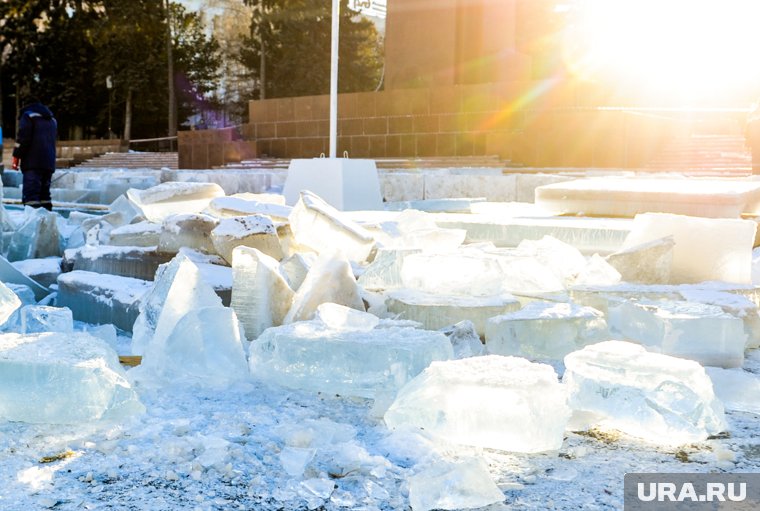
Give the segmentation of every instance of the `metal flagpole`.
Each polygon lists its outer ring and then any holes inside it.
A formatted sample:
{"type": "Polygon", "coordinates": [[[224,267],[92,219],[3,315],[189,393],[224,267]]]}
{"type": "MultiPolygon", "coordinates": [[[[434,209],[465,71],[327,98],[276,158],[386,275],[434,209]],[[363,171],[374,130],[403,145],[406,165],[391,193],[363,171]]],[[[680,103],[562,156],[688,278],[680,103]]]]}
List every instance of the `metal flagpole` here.
{"type": "Polygon", "coordinates": [[[338,68],[339,30],[340,0],[332,0],[332,19],[331,42],[331,70],[330,93],[330,119],[329,158],[336,158],[337,152],[337,118],[338,96],[338,68]]]}

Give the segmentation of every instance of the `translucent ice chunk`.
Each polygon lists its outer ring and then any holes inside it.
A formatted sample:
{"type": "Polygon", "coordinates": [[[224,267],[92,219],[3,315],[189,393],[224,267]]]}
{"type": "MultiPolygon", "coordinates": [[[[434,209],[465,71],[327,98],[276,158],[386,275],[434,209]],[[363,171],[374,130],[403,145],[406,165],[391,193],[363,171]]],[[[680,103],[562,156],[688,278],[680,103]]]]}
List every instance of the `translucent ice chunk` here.
{"type": "MultiPolygon", "coordinates": [[[[33,292],[36,299],[41,300],[49,295],[50,291],[48,288],[41,285],[20,271],[15,267],[4,257],[0,255],[0,282],[18,284],[28,286],[33,292]]],[[[3,299],[0,295],[0,301],[3,299]]]]}
{"type": "Polygon", "coordinates": [[[714,367],[706,367],[705,369],[712,382],[715,393],[727,410],[748,412],[760,415],[760,378],[756,375],[745,371],[739,368],[735,369],[725,369],[714,367]]]}
{"type": "Polygon", "coordinates": [[[438,227],[431,215],[421,211],[407,209],[396,218],[397,226],[400,236],[393,238],[389,246],[400,248],[414,248],[422,250],[443,251],[454,250],[464,242],[467,232],[463,229],[447,229],[438,227]]]}
{"type": "Polygon", "coordinates": [[[242,217],[235,217],[221,220],[219,224],[211,233],[211,238],[216,252],[231,264],[233,249],[238,246],[244,246],[258,249],[265,254],[278,260],[282,259],[283,255],[276,229],[270,218],[260,215],[253,215],[242,217]]]}
{"type": "Polygon", "coordinates": [[[744,322],[745,332],[747,336],[746,349],[751,349],[760,347],[760,316],[757,305],[751,300],[745,296],[728,292],[714,290],[682,288],[679,292],[680,296],[687,301],[692,302],[696,302],[719,306],[725,312],[739,318],[744,322]]]}
{"type": "Polygon", "coordinates": [[[479,508],[503,501],[505,497],[493,480],[486,464],[482,459],[473,458],[458,462],[450,462],[440,461],[424,467],[421,471],[409,478],[409,500],[413,511],[429,511],[434,509],[453,510],[479,508]]]}
{"type": "Polygon", "coordinates": [[[211,239],[211,232],[219,225],[219,220],[211,216],[202,214],[179,214],[166,217],[162,223],[159,238],[158,249],[162,252],[175,254],[179,252],[180,248],[185,247],[209,253],[214,253],[215,249],[211,239]]]}
{"type": "Polygon", "coordinates": [[[399,289],[387,293],[388,298],[386,302],[387,308],[390,313],[398,314],[400,318],[421,322],[426,329],[435,330],[466,320],[472,321],[479,336],[484,336],[488,318],[520,309],[520,302],[513,296],[509,294],[479,297],[435,294],[407,289],[399,289]]]}
{"type": "Polygon", "coordinates": [[[198,213],[207,207],[211,200],[217,197],[224,196],[224,191],[218,184],[212,183],[180,182],[167,182],[144,190],[132,188],[127,191],[127,196],[134,206],[139,209],[144,217],[150,221],[160,223],[166,217],[173,214],[186,213],[198,213]]]}
{"type": "Polygon", "coordinates": [[[109,204],[108,209],[111,212],[116,212],[121,213],[125,225],[126,224],[131,224],[140,214],[140,210],[123,194],[122,194],[109,204]]]}
{"type": "Polygon", "coordinates": [[[476,356],[480,356],[485,354],[485,348],[478,334],[472,321],[465,320],[439,330],[451,340],[455,358],[458,359],[476,356]]]}
{"type": "Polygon", "coordinates": [[[59,257],[49,257],[41,259],[29,259],[12,263],[15,268],[25,275],[44,286],[48,287],[56,282],[58,276],[61,272],[61,263],[62,259],[59,257]]]}
{"type": "Polygon", "coordinates": [[[84,333],[44,333],[32,335],[5,334],[0,337],[0,416],[7,420],[37,423],[72,424],[102,419],[118,420],[133,414],[144,412],[144,408],[130,386],[120,365],[115,351],[103,341],[84,333]]]}
{"type": "Polygon", "coordinates": [[[22,303],[18,295],[11,290],[7,285],[0,281],[0,325],[4,324],[14,313],[14,312],[21,307],[22,303]]]}
{"type": "Polygon", "coordinates": [[[153,342],[165,342],[179,319],[188,312],[203,307],[222,306],[221,300],[210,286],[204,281],[196,264],[183,254],[179,254],[168,264],[159,268],[153,289],[141,299],[138,316],[134,323],[133,334],[132,351],[134,355],[142,355],[148,345],[153,342]]]}
{"type": "Polygon", "coordinates": [[[642,344],[651,350],[665,354],[694,360],[702,364],[724,367],[740,367],[744,360],[744,350],[747,338],[742,320],[724,312],[722,308],[712,305],[682,301],[641,301],[639,302],[624,302],[610,308],[608,318],[610,329],[627,339],[642,344]]]}
{"type": "Polygon", "coordinates": [[[312,192],[302,191],[298,202],[289,217],[290,226],[297,243],[313,250],[318,253],[340,253],[350,260],[358,262],[366,261],[375,243],[373,236],[368,231],[328,204],[312,192]]]}
{"type": "Polygon", "coordinates": [[[11,261],[15,261],[61,255],[61,241],[56,219],[58,215],[41,208],[34,209],[26,207],[24,221],[11,237],[7,258],[11,261]]]}
{"type": "Polygon", "coordinates": [[[73,318],[72,311],[65,307],[55,307],[36,305],[28,305],[21,308],[21,333],[28,334],[50,332],[68,333],[73,332],[73,318]]]}
{"type": "Polygon", "coordinates": [[[563,441],[563,436],[570,412],[566,404],[566,395],[553,368],[544,364],[532,363],[522,358],[491,355],[444,362],[435,362],[402,389],[384,417],[389,428],[413,426],[451,442],[516,452],[539,452],[559,449],[563,441]]]}
{"type": "Polygon", "coordinates": [[[153,247],[159,245],[160,234],[162,229],[160,224],[146,221],[142,221],[134,224],[125,225],[114,229],[110,232],[110,244],[120,246],[130,246],[153,247]]]}
{"type": "Polygon", "coordinates": [[[701,218],[662,213],[647,213],[636,215],[631,232],[626,239],[624,248],[628,248],[668,236],[673,236],[674,242],[671,278],[673,283],[684,283],[714,280],[738,283],[750,283],[752,252],[757,225],[754,221],[725,218],[701,218]],[[721,243],[710,243],[705,240],[720,239],[721,243]]]}
{"type": "Polygon", "coordinates": [[[372,263],[368,266],[359,278],[358,282],[365,290],[386,290],[404,287],[401,278],[401,270],[405,256],[413,254],[420,253],[421,249],[395,249],[379,248],[372,263]]]}
{"type": "Polygon", "coordinates": [[[620,431],[656,444],[673,445],[702,441],[708,437],[726,430],[723,406],[715,396],[712,384],[703,367],[694,361],[648,352],[641,346],[629,342],[609,341],[586,347],[565,357],[566,370],[562,380],[569,393],[569,405],[574,410],[573,429],[593,426],[620,431]]]}
{"type": "Polygon", "coordinates": [[[197,383],[214,386],[222,386],[250,378],[242,342],[245,337],[242,329],[233,310],[225,307],[202,307],[188,312],[179,319],[164,343],[154,342],[147,345],[140,368],[143,375],[152,375],[168,380],[188,378],[197,383]]]}
{"type": "Polygon", "coordinates": [[[607,256],[607,261],[620,272],[622,279],[627,282],[647,284],[668,284],[670,280],[675,242],[672,236],[668,236],[637,245],[614,253],[607,256]]]}
{"type": "Polygon", "coordinates": [[[279,269],[292,289],[297,291],[305,279],[309,270],[316,260],[315,254],[311,253],[296,253],[281,261],[279,269]]]}
{"type": "Polygon", "coordinates": [[[516,254],[534,258],[544,265],[556,275],[563,282],[567,282],[571,280],[585,269],[586,265],[586,259],[578,249],[551,236],[545,236],[539,240],[534,240],[528,239],[521,241],[515,250],[516,254]]]}
{"type": "Polygon", "coordinates": [[[558,303],[537,301],[529,303],[519,311],[493,317],[488,320],[485,330],[486,346],[488,352],[493,354],[521,356],[532,359],[543,359],[560,360],[566,355],[586,345],[609,339],[607,324],[602,313],[595,309],[568,303],[558,303]]]}
{"type": "Polygon", "coordinates": [[[138,307],[141,297],[147,293],[152,287],[152,283],[144,280],[82,271],[74,271],[59,275],[57,305],[70,308],[76,320],[97,324],[112,324],[126,331],[132,331],[138,312],[138,307]]]}
{"type": "Polygon", "coordinates": [[[249,355],[250,370],[255,378],[287,387],[319,392],[328,392],[348,396],[373,398],[377,395],[395,394],[403,385],[435,360],[447,360],[453,356],[451,344],[442,333],[395,327],[362,331],[331,330],[320,321],[305,321],[268,329],[251,344],[249,355]]]}
{"type": "Polygon", "coordinates": [[[171,260],[172,254],[157,251],[155,247],[112,246],[107,245],[101,246],[85,246],[74,249],[67,249],[64,253],[62,265],[67,271],[76,270],[87,271],[136,278],[144,280],[152,280],[159,265],[166,263],[171,260]]]}
{"type": "Polygon", "coordinates": [[[255,339],[268,327],[281,325],[292,303],[294,294],[279,271],[277,261],[265,254],[254,248],[240,246],[233,249],[233,284],[231,305],[244,325],[246,334],[249,340],[255,339]]]}
{"type": "Polygon", "coordinates": [[[284,319],[284,323],[311,319],[320,304],[329,302],[347,306],[364,312],[364,305],[360,295],[359,289],[348,261],[344,259],[321,256],[310,269],[304,281],[294,297],[292,305],[284,319]]]}
{"type": "MultiPolygon", "coordinates": [[[[237,194],[233,196],[216,198],[211,201],[208,208],[208,212],[222,218],[229,217],[252,215],[256,214],[261,215],[265,215],[277,221],[287,221],[288,217],[292,211],[292,207],[287,206],[283,203],[279,203],[267,202],[259,200],[256,194],[237,194]]],[[[282,196],[272,196],[285,198],[282,196]]]]}
{"type": "Polygon", "coordinates": [[[356,310],[342,305],[331,303],[323,303],[317,307],[315,319],[323,323],[329,328],[336,330],[353,331],[367,331],[372,330],[378,325],[380,321],[378,317],[372,314],[356,310]]]}

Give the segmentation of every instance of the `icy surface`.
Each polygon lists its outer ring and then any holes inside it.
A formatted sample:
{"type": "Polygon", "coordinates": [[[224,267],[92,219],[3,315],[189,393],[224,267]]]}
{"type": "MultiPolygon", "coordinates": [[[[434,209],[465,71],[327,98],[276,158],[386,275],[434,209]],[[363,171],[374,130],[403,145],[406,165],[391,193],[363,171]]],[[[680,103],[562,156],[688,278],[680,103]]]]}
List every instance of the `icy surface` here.
{"type": "Polygon", "coordinates": [[[364,312],[364,305],[360,295],[359,289],[348,261],[339,257],[335,258],[321,256],[310,269],[304,281],[293,298],[293,302],[284,319],[284,323],[311,319],[320,304],[329,302],[347,306],[364,312]]]}
{"type": "Polygon", "coordinates": [[[736,283],[751,283],[752,248],[754,243],[757,225],[754,221],[725,218],[701,218],[661,213],[636,214],[631,232],[626,239],[624,248],[630,248],[668,236],[672,236],[674,241],[671,277],[673,283],[689,283],[714,280],[736,283]],[[707,240],[720,239],[721,243],[712,243],[707,240]]]}
{"type": "Polygon", "coordinates": [[[78,270],[136,278],[144,280],[152,280],[159,266],[171,260],[172,254],[156,250],[155,246],[151,247],[98,245],[99,246],[85,246],[74,249],[67,249],[64,253],[62,265],[67,271],[78,270]]]}
{"type": "Polygon", "coordinates": [[[602,313],[594,308],[567,303],[539,302],[528,303],[522,310],[489,318],[485,328],[486,348],[488,352],[493,354],[521,356],[532,359],[545,359],[560,360],[566,355],[586,345],[609,339],[607,324],[602,313]]]}
{"type": "Polygon", "coordinates": [[[24,221],[12,235],[7,255],[8,261],[15,261],[61,255],[61,242],[56,219],[57,215],[42,208],[35,209],[27,207],[24,212],[24,221]]]}
{"type": "Polygon", "coordinates": [[[453,355],[451,344],[444,334],[410,328],[396,327],[356,331],[343,329],[333,330],[320,321],[313,320],[270,328],[251,344],[249,355],[250,370],[255,378],[287,387],[350,396],[373,398],[379,395],[393,395],[408,381],[419,373],[433,361],[450,359],[453,355]]]}
{"type": "Polygon", "coordinates": [[[565,357],[566,371],[562,379],[569,392],[568,402],[574,413],[572,428],[595,426],[608,430],[617,430],[655,444],[674,445],[702,441],[727,429],[722,403],[715,396],[712,384],[703,367],[693,361],[648,352],[641,346],[629,342],[609,341],[586,347],[565,357]]]}
{"type": "Polygon", "coordinates": [[[202,214],[180,214],[167,216],[161,225],[161,229],[157,248],[162,252],[176,254],[183,247],[202,251],[208,253],[214,253],[215,249],[211,239],[211,232],[219,225],[219,220],[211,216],[202,214]]]}
{"type": "Polygon", "coordinates": [[[134,355],[142,355],[150,343],[164,343],[181,317],[189,311],[204,307],[222,306],[221,300],[210,286],[204,281],[196,264],[183,254],[179,254],[169,263],[159,269],[153,289],[141,299],[138,316],[134,324],[132,349],[134,355]]]}
{"type": "Polygon", "coordinates": [[[271,195],[270,198],[279,197],[283,199],[282,203],[267,202],[254,199],[261,198],[267,198],[251,194],[239,194],[235,196],[213,198],[209,205],[208,211],[213,214],[220,217],[230,217],[252,215],[265,215],[275,220],[282,221],[286,221],[292,210],[290,206],[284,205],[284,196],[271,195]],[[245,198],[249,196],[252,198],[245,198]]]}
{"type": "Polygon", "coordinates": [[[72,333],[74,328],[72,311],[65,307],[56,307],[36,305],[28,305],[21,308],[20,314],[21,322],[21,333],[28,334],[49,332],[72,333]]]}
{"type": "Polygon", "coordinates": [[[248,216],[236,217],[221,220],[218,225],[211,233],[211,238],[215,251],[231,264],[233,249],[238,246],[245,246],[258,249],[265,254],[278,260],[282,259],[283,254],[275,227],[270,218],[260,215],[252,215],[248,216]]]}
{"type": "Polygon", "coordinates": [[[714,391],[717,397],[723,404],[726,410],[748,412],[760,415],[760,378],[755,374],[750,373],[740,368],[732,369],[726,369],[715,367],[706,367],[705,369],[712,382],[714,391]]]}
{"type": "Polygon", "coordinates": [[[401,278],[401,270],[403,263],[404,257],[411,254],[419,253],[420,249],[391,249],[381,248],[377,250],[374,260],[365,270],[359,278],[358,282],[364,289],[371,290],[385,290],[398,288],[403,286],[401,278]]]}
{"type": "Polygon", "coordinates": [[[144,410],[127,380],[114,351],[103,341],[84,333],[46,333],[33,335],[4,334],[0,336],[0,416],[6,420],[36,423],[67,424],[86,422],[103,418],[117,420],[144,410]]]}
{"type": "Polygon", "coordinates": [[[291,230],[298,244],[305,246],[320,254],[339,253],[353,261],[361,262],[366,260],[375,244],[374,238],[368,231],[314,194],[303,191],[289,218],[291,230]]]}
{"type": "Polygon", "coordinates": [[[311,253],[296,253],[285,259],[280,262],[279,270],[293,290],[297,291],[305,279],[309,270],[316,260],[315,254],[311,253]]]}
{"type": "Polygon", "coordinates": [[[276,260],[254,248],[240,246],[233,249],[233,280],[231,304],[245,328],[246,336],[251,340],[256,338],[269,327],[281,325],[293,301],[294,293],[288,285],[280,271],[276,260]]]}
{"type": "Polygon", "coordinates": [[[655,301],[643,300],[638,302],[623,302],[611,308],[608,315],[610,329],[627,339],[640,343],[651,350],[674,356],[691,359],[706,365],[726,367],[738,367],[742,365],[747,338],[742,320],[723,311],[720,306],[682,301],[655,301]]]}
{"type": "Polygon", "coordinates": [[[0,282],[0,325],[4,324],[14,313],[15,311],[21,307],[22,303],[18,295],[12,291],[9,287],[2,282],[0,282]]]}
{"type": "Polygon", "coordinates": [[[351,331],[369,331],[377,327],[380,321],[379,318],[372,314],[360,311],[341,305],[333,303],[323,303],[317,307],[315,319],[322,323],[329,328],[334,330],[351,331]]]}
{"type": "Polygon", "coordinates": [[[388,428],[415,427],[451,442],[516,452],[532,453],[559,449],[562,445],[564,430],[571,412],[566,404],[566,395],[553,368],[544,364],[532,363],[522,358],[492,355],[434,363],[402,389],[384,416],[388,428]]]}
{"type": "Polygon", "coordinates": [[[50,257],[39,259],[29,259],[12,263],[15,268],[28,277],[34,280],[44,286],[48,287],[56,282],[57,277],[61,272],[61,264],[62,258],[58,257],[50,257]]]}
{"type": "Polygon", "coordinates": [[[476,356],[480,356],[485,354],[485,348],[477,331],[472,321],[465,320],[439,330],[448,337],[452,344],[455,358],[458,359],[476,356]]]}
{"type": "Polygon", "coordinates": [[[125,225],[114,229],[110,232],[110,244],[120,246],[140,246],[145,247],[158,246],[162,229],[161,224],[146,221],[142,221],[137,223],[125,225]]]}
{"type": "Polygon", "coordinates": [[[127,191],[127,196],[132,203],[148,221],[160,223],[166,217],[173,214],[186,213],[199,213],[206,208],[213,198],[224,196],[224,191],[220,186],[214,183],[174,182],[166,182],[145,190],[132,188],[127,191]]]}
{"type": "Polygon", "coordinates": [[[673,254],[675,242],[672,236],[667,236],[627,248],[609,255],[606,259],[621,275],[622,280],[627,282],[647,284],[669,284],[671,277],[671,271],[673,263],[673,254]]]}
{"type": "Polygon", "coordinates": [[[478,508],[504,501],[504,495],[492,479],[489,473],[488,467],[481,459],[473,458],[458,462],[439,462],[424,468],[409,479],[409,500],[413,511],[428,511],[436,509],[451,510],[478,508]]]}

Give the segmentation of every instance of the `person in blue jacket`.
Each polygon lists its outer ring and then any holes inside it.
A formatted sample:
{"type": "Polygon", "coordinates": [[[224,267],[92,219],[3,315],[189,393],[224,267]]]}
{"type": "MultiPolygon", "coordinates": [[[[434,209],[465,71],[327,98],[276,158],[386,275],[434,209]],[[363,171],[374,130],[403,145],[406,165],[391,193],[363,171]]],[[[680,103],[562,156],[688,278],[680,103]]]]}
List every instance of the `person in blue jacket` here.
{"type": "Polygon", "coordinates": [[[29,98],[20,113],[15,147],[13,151],[12,167],[16,170],[20,169],[23,175],[22,201],[24,205],[36,208],[42,207],[50,211],[52,207],[50,191],[52,175],[55,171],[56,155],[57,122],[51,110],[40,102],[37,98],[29,98]]]}

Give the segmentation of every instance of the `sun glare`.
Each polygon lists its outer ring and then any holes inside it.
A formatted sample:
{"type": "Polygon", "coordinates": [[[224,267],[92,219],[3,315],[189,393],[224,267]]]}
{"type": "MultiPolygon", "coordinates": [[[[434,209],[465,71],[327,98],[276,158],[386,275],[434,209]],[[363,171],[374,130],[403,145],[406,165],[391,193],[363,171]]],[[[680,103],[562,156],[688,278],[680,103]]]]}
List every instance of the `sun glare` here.
{"type": "Polygon", "coordinates": [[[641,93],[674,94],[685,100],[707,99],[742,92],[760,93],[760,61],[757,56],[760,51],[760,0],[581,0],[581,6],[566,33],[566,61],[571,71],[579,77],[599,82],[610,82],[641,93]]]}

